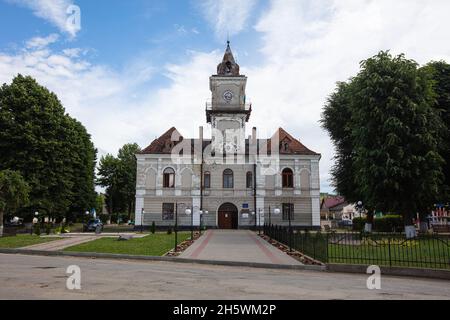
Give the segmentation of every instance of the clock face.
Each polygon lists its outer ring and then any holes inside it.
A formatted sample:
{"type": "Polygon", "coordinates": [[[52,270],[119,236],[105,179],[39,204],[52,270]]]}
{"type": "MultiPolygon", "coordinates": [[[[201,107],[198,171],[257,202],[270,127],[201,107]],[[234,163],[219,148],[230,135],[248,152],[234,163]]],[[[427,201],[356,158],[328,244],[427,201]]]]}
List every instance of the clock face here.
{"type": "Polygon", "coordinates": [[[224,92],[223,97],[225,101],[229,103],[230,102],[232,101],[233,97],[233,93],[230,91],[228,90],[224,92]]]}

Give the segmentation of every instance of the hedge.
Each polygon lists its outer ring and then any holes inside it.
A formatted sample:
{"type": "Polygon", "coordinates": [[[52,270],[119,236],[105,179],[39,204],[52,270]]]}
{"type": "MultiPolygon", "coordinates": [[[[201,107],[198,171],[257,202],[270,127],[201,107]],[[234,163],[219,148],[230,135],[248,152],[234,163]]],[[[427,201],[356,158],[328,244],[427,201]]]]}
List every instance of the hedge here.
{"type": "MultiPolygon", "coordinates": [[[[373,230],[379,232],[395,232],[402,231],[404,227],[404,222],[402,216],[398,215],[387,215],[380,218],[375,218],[373,225],[373,230]]],[[[360,231],[364,230],[364,227],[367,221],[367,218],[353,218],[353,229],[356,231],[360,231]]]]}

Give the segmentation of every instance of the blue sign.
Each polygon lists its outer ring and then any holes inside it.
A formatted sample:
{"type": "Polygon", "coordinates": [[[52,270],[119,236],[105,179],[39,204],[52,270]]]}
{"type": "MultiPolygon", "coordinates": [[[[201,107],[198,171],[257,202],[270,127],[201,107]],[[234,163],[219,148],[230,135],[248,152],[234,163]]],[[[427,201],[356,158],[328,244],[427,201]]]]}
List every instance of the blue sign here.
{"type": "Polygon", "coordinates": [[[249,208],[249,204],[247,203],[245,203],[242,205],[243,209],[248,209],[249,208]]]}

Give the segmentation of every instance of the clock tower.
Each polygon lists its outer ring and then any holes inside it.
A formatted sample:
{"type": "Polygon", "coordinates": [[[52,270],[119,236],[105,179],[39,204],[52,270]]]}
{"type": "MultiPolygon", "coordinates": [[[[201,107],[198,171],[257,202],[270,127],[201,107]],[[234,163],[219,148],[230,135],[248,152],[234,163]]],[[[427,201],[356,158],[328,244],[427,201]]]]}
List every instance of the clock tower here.
{"type": "Polygon", "coordinates": [[[212,128],[212,149],[215,154],[245,154],[245,128],[246,124],[249,120],[251,112],[251,105],[247,103],[245,90],[246,90],[247,77],[240,74],[240,66],[236,63],[228,40],[228,43],[223,60],[218,66],[216,75],[211,76],[210,81],[210,89],[212,93],[212,100],[207,105],[206,113],[207,117],[207,122],[211,124],[212,128]]]}

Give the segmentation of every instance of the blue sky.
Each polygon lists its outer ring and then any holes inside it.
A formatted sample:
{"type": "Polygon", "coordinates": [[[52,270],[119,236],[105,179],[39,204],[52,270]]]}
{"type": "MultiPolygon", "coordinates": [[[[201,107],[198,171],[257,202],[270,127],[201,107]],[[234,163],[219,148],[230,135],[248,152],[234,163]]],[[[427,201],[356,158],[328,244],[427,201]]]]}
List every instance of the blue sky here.
{"type": "Polygon", "coordinates": [[[382,50],[391,50],[394,54],[403,53],[422,64],[432,60],[450,60],[450,44],[448,40],[450,1],[446,0],[239,0],[156,1],[140,0],[0,0],[0,83],[9,83],[17,73],[30,75],[56,93],[69,113],[81,121],[91,134],[100,154],[115,153],[124,143],[137,142],[142,148],[173,125],[186,137],[195,137],[201,124],[206,128],[204,106],[210,95],[208,82],[223,54],[228,34],[236,57],[243,73],[249,76],[247,94],[253,104],[253,113],[248,128],[258,126],[260,138],[271,136],[278,127],[283,127],[307,146],[323,155],[320,168],[322,191],[330,191],[329,170],[333,163],[333,147],[327,135],[319,126],[320,114],[328,95],[334,90],[336,81],[344,81],[356,73],[360,62],[382,50]],[[77,5],[81,11],[81,28],[75,31],[67,26],[67,7],[77,5]]]}

